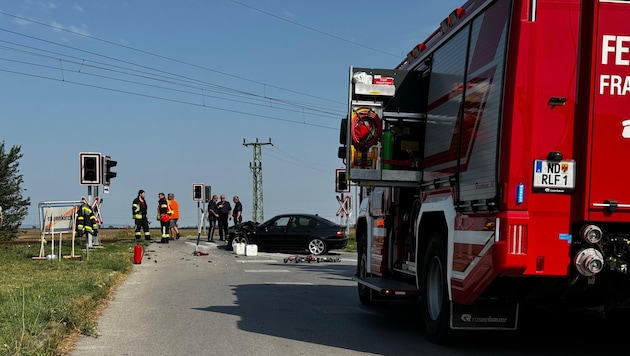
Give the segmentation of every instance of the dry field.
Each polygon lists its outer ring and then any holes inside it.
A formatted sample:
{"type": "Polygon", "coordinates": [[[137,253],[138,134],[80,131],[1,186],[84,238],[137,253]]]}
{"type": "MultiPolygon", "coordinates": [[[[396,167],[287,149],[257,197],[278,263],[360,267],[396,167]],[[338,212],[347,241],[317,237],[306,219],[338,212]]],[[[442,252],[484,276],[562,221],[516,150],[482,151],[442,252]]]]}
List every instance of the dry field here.
{"type": "MultiPolygon", "coordinates": [[[[133,228],[123,228],[115,229],[117,228],[110,229],[106,228],[99,230],[99,237],[100,241],[107,242],[108,240],[124,238],[133,238],[134,233],[133,228]]],[[[17,241],[38,241],[41,237],[41,233],[39,229],[20,229],[17,241]]],[[[198,229],[180,229],[181,236],[189,237],[193,236],[196,237],[198,233],[198,229]]],[[[161,232],[159,228],[150,229],[153,240],[161,236],[161,232]]],[[[67,232],[63,232],[62,238],[64,241],[71,238],[71,233],[67,232]]],[[[59,239],[59,234],[55,233],[55,239],[59,239]]],[[[202,235],[207,234],[207,231],[202,231],[202,235]]],[[[48,234],[47,239],[51,236],[48,234]]]]}

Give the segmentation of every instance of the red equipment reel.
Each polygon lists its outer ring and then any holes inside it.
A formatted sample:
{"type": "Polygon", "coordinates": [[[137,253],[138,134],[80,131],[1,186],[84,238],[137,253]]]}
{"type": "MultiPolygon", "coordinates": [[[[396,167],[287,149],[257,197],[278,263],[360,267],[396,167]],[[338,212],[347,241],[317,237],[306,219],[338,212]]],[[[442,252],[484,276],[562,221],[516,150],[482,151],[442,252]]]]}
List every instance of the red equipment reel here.
{"type": "Polygon", "coordinates": [[[381,120],[376,112],[369,107],[361,107],[353,110],[351,121],[352,125],[352,132],[351,130],[353,144],[357,149],[365,151],[376,144],[380,139],[382,131],[382,125],[381,120]]]}

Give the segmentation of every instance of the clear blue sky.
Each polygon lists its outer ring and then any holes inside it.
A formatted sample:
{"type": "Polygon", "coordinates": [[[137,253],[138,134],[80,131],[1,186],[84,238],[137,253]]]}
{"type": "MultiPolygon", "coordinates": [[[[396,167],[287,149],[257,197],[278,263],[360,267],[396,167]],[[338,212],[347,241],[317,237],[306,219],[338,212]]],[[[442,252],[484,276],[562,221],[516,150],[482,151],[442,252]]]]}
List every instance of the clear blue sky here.
{"type": "Polygon", "coordinates": [[[197,203],[192,201],[192,183],[211,185],[214,194],[240,195],[244,208],[244,220],[251,219],[253,182],[250,166],[254,151],[242,142],[273,141],[262,148],[262,172],[265,220],[286,211],[316,213],[335,221],[339,206],[334,189],[334,171],[343,165],[337,157],[339,121],[346,113],[348,66],[394,68],[416,44],[422,42],[454,8],[463,4],[465,0],[379,1],[302,1],[204,0],[70,1],[0,0],[0,141],[4,141],[6,150],[18,144],[23,154],[19,167],[24,179],[23,193],[32,203],[23,227],[38,226],[38,202],[75,200],[87,195],[87,188],[79,182],[79,152],[99,152],[119,162],[108,195],[101,190],[103,226],[131,224],[131,203],[139,189],[146,190],[150,212],[155,211],[158,192],[174,193],[181,210],[180,226],[197,226],[197,203]]]}

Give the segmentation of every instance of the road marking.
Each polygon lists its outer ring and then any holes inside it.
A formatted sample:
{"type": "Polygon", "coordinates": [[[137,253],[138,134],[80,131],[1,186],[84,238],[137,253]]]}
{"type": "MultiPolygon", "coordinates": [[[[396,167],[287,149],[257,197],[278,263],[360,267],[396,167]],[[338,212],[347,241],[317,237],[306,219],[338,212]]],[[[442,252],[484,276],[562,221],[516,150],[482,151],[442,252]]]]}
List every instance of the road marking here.
{"type": "Polygon", "coordinates": [[[303,282],[265,282],[265,284],[272,285],[313,285],[313,283],[303,282]]]}
{"type": "Polygon", "coordinates": [[[244,270],[244,272],[257,273],[287,273],[291,271],[287,270],[277,270],[268,269],[264,270],[244,270]]]}
{"type": "Polygon", "coordinates": [[[263,263],[267,262],[272,263],[277,263],[277,261],[275,260],[245,260],[243,261],[237,261],[237,263],[263,263]]]}

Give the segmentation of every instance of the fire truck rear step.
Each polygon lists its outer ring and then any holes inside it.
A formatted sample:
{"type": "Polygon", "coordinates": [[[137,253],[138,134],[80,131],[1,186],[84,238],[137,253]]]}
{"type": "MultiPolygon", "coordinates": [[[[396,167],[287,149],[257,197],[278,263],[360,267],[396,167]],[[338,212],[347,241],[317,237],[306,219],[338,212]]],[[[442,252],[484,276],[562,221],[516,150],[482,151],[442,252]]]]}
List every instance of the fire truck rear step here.
{"type": "Polygon", "coordinates": [[[399,280],[387,279],[379,277],[360,277],[356,276],[352,278],[359,283],[368,287],[369,288],[378,292],[380,296],[393,298],[398,297],[418,297],[420,294],[420,290],[414,285],[399,280]]]}

